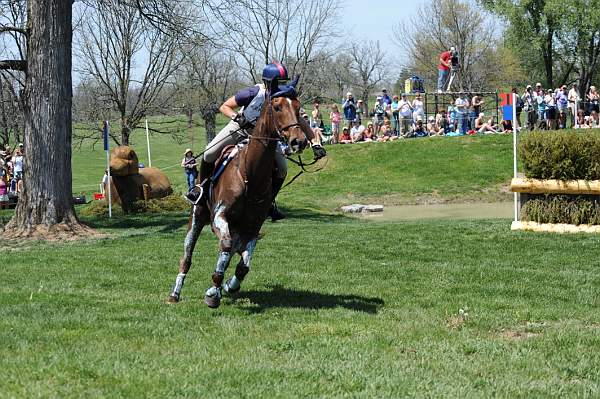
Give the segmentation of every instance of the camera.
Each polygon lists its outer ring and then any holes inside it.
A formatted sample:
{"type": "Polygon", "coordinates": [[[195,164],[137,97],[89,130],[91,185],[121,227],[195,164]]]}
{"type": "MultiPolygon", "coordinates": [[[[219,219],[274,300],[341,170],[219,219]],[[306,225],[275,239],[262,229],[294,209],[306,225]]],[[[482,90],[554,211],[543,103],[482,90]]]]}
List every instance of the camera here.
{"type": "Polygon", "coordinates": [[[460,68],[458,56],[458,51],[454,50],[451,50],[451,66],[453,70],[457,70],[460,68]]]}

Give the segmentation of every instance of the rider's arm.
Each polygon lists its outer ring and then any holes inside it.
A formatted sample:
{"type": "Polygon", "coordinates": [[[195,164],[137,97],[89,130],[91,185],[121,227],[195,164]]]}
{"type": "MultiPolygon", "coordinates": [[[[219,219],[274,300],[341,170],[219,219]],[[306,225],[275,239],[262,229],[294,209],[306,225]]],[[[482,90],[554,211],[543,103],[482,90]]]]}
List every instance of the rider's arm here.
{"type": "Polygon", "coordinates": [[[219,111],[229,119],[233,119],[237,114],[236,110],[239,106],[236,101],[235,96],[233,96],[228,99],[220,106],[219,111]]]}

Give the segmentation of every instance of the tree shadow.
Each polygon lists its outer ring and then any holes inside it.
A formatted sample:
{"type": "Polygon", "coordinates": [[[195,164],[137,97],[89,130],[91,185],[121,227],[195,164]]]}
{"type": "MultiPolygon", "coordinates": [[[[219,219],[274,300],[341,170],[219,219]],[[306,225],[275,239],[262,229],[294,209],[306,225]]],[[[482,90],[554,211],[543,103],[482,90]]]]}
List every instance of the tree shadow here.
{"type": "Polygon", "coordinates": [[[269,286],[270,291],[257,291],[253,290],[249,291],[242,291],[234,297],[233,302],[243,299],[249,300],[254,306],[247,308],[247,311],[251,313],[260,313],[273,308],[291,308],[314,309],[331,309],[341,307],[354,311],[372,314],[376,314],[379,308],[384,305],[384,301],[380,298],[374,297],[365,297],[357,295],[339,295],[325,294],[317,292],[304,290],[288,289],[280,285],[269,286]]]}
{"type": "Polygon", "coordinates": [[[161,233],[171,233],[180,229],[188,223],[189,214],[181,213],[149,214],[119,215],[111,219],[100,217],[81,217],[82,221],[87,225],[96,229],[128,229],[159,228],[161,233]]]}

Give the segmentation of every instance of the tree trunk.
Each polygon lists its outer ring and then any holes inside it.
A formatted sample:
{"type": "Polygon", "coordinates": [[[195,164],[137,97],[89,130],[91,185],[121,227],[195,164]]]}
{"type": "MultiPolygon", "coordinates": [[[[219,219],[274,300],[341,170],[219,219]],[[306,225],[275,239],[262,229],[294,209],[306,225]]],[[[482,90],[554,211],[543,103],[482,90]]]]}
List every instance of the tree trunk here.
{"type": "Polygon", "coordinates": [[[185,111],[187,111],[188,123],[188,129],[191,129],[193,126],[193,109],[191,108],[189,108],[185,111]]]}
{"type": "Polygon", "coordinates": [[[23,190],[20,194],[15,214],[5,229],[4,234],[5,238],[26,238],[59,240],[72,239],[94,234],[93,230],[79,223],[74,208],[72,198],[71,151],[71,107],[72,83],[71,78],[72,0],[38,0],[27,2],[28,10],[28,58],[26,74],[24,118],[25,122],[25,156],[23,190]]]}
{"type": "Polygon", "coordinates": [[[209,143],[213,140],[216,135],[216,113],[214,107],[209,107],[203,111],[202,115],[204,120],[207,140],[207,143],[209,143]]]}

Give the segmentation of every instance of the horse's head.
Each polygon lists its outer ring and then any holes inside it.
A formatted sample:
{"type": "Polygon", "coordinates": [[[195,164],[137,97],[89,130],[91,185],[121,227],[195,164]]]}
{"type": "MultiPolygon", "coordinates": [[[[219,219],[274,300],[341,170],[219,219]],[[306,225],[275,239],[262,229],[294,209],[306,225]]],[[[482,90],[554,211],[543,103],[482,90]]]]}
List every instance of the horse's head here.
{"type": "Polygon", "coordinates": [[[300,152],[308,146],[308,139],[300,124],[300,103],[297,98],[295,87],[298,81],[297,77],[291,84],[287,86],[279,87],[279,91],[271,95],[270,102],[272,116],[274,125],[280,137],[287,142],[293,152],[300,152]]]}

